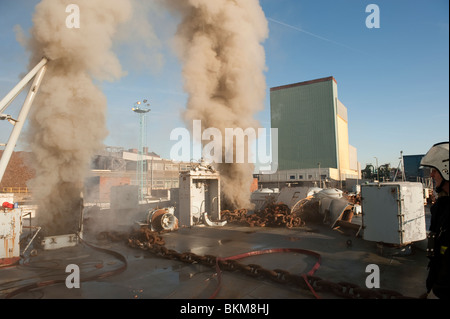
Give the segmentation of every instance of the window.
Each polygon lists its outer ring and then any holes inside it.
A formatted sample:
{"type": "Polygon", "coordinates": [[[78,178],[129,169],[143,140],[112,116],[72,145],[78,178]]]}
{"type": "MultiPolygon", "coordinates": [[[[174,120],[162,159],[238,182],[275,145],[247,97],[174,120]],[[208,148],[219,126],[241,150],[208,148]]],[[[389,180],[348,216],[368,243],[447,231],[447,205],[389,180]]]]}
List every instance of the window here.
{"type": "Polygon", "coordinates": [[[155,163],[154,161],[153,166],[153,170],[163,170],[164,168],[164,164],[162,163],[155,163]]]}
{"type": "Polygon", "coordinates": [[[153,188],[157,188],[162,187],[164,186],[164,182],[161,180],[154,180],[153,183],[153,188]]]}
{"type": "Polygon", "coordinates": [[[300,174],[299,177],[300,180],[303,180],[303,175],[300,174]]]}
{"type": "Polygon", "coordinates": [[[296,179],[296,175],[290,175],[290,180],[295,180],[296,179]]]}

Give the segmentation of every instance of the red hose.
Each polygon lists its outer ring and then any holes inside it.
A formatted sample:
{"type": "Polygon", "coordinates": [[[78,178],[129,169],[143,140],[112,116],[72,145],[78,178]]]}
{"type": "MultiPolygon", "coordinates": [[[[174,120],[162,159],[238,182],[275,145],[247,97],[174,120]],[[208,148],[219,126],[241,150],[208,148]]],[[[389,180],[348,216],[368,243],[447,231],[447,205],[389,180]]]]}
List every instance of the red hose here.
{"type": "MultiPolygon", "coordinates": [[[[114,256],[123,262],[123,266],[115,270],[110,271],[102,273],[103,274],[94,275],[88,278],[84,278],[79,281],[83,282],[90,281],[94,280],[101,279],[115,275],[121,273],[127,269],[127,259],[121,254],[111,250],[95,246],[87,242],[80,238],[79,237],[80,242],[85,244],[90,247],[94,249],[114,256]]],[[[39,288],[56,284],[65,283],[65,279],[55,279],[53,280],[43,281],[30,284],[17,289],[11,292],[6,295],[5,299],[11,298],[21,293],[28,291],[32,289],[39,288]]]]}
{"type": "Polygon", "coordinates": [[[236,260],[248,257],[259,255],[275,253],[283,253],[287,252],[292,253],[298,253],[313,256],[317,258],[317,260],[315,264],[307,274],[302,274],[302,278],[303,278],[313,294],[318,300],[321,297],[317,295],[313,288],[307,280],[307,276],[312,276],[317,270],[320,266],[321,260],[321,255],[315,252],[307,250],[294,248],[278,248],[276,249],[270,249],[254,251],[233,256],[223,258],[219,257],[216,258],[216,267],[218,278],[218,285],[215,291],[210,297],[210,299],[215,298],[218,293],[220,289],[222,284],[222,280],[221,271],[219,265],[219,261],[236,260]]]}

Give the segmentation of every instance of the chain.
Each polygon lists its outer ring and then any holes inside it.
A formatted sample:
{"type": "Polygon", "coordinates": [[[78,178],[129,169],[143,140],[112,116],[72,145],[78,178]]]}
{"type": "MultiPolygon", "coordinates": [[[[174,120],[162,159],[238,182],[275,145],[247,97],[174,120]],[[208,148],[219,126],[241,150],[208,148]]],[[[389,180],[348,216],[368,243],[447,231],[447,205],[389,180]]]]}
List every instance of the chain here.
{"type": "Polygon", "coordinates": [[[222,219],[226,220],[230,223],[237,223],[247,225],[251,227],[277,227],[284,226],[288,228],[304,226],[305,222],[286,205],[278,203],[279,204],[270,203],[262,210],[250,215],[246,214],[249,212],[245,209],[238,209],[233,212],[226,210],[222,211],[221,214],[222,219]]]}
{"type": "MultiPolygon", "coordinates": [[[[285,270],[279,269],[270,270],[256,264],[245,264],[240,262],[235,259],[224,259],[211,255],[207,255],[201,256],[191,252],[180,253],[164,246],[165,244],[164,239],[156,232],[152,231],[146,227],[142,227],[140,230],[128,236],[127,242],[130,247],[142,249],[160,257],[192,264],[200,264],[209,267],[216,267],[217,265],[222,269],[229,271],[238,271],[252,277],[264,278],[279,283],[293,286],[305,290],[311,290],[315,296],[315,292],[326,292],[342,298],[351,299],[418,299],[411,297],[405,296],[398,292],[384,289],[374,289],[364,288],[349,282],[341,282],[335,283],[316,276],[304,274],[300,275],[293,274],[285,270]]],[[[107,232],[102,236],[116,239],[124,237],[117,236],[109,237],[107,232]]]]}

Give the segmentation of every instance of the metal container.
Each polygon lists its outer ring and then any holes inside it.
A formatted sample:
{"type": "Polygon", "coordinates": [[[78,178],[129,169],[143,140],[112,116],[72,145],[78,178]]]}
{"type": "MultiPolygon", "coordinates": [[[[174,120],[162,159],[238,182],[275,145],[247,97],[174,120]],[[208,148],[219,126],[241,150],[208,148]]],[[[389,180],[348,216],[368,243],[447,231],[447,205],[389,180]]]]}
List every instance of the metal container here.
{"type": "Polygon", "coordinates": [[[319,193],[323,190],[321,188],[313,187],[285,187],[280,192],[276,201],[279,203],[282,203],[286,205],[291,209],[292,209],[302,200],[310,196],[315,196],[315,194],[319,193]]]}
{"type": "Polygon", "coordinates": [[[19,243],[22,229],[22,211],[19,207],[14,209],[2,209],[0,212],[0,267],[13,264],[20,260],[20,247],[19,243]]]}
{"type": "Polygon", "coordinates": [[[178,217],[180,226],[193,226],[202,223],[202,219],[203,213],[207,212],[212,220],[221,220],[220,209],[220,176],[218,172],[207,169],[197,169],[181,173],[179,180],[179,198],[178,217]]]}
{"type": "Polygon", "coordinates": [[[264,189],[259,189],[252,192],[251,197],[251,202],[256,205],[255,206],[254,210],[256,211],[260,210],[264,208],[268,201],[272,200],[275,201],[278,196],[279,192],[278,189],[276,190],[271,189],[267,188],[262,188],[264,189]]]}
{"type": "Polygon", "coordinates": [[[408,244],[417,241],[424,240],[426,236],[425,213],[423,201],[423,187],[421,183],[409,182],[388,182],[384,183],[362,185],[361,190],[362,202],[361,200],[363,231],[363,239],[371,241],[393,244],[408,244]]]}
{"type": "Polygon", "coordinates": [[[343,196],[343,191],[340,190],[335,188],[330,188],[332,189],[324,189],[319,192],[315,193],[314,196],[319,199],[327,197],[330,198],[342,198],[343,196]]]}

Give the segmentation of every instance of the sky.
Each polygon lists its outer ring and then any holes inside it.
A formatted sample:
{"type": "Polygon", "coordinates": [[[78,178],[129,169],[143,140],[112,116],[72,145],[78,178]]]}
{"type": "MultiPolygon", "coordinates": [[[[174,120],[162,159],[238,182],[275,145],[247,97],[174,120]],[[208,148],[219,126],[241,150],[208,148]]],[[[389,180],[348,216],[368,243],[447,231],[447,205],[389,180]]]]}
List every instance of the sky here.
{"type": "MultiPolygon", "coordinates": [[[[338,98],[348,109],[349,144],[357,148],[358,158],[362,169],[367,164],[389,164],[394,168],[398,166],[401,151],[406,155],[425,154],[433,144],[449,140],[449,2],[444,0],[259,0],[268,21],[269,36],[264,43],[267,68],[265,72],[267,88],[264,110],[255,116],[263,127],[270,128],[270,88],[278,86],[332,76],[336,79],[338,86],[338,98]],[[371,3],[379,7],[380,28],[368,28],[365,21],[370,14],[366,9],[371,3]]],[[[182,67],[172,47],[172,37],[177,27],[177,17],[150,7],[135,20],[150,31],[152,45],[137,45],[130,42],[128,35],[119,32],[121,40],[113,46],[127,74],[118,81],[98,83],[108,100],[107,120],[109,135],[103,143],[108,146],[122,147],[126,149],[137,148],[139,143],[139,118],[132,110],[136,101],[149,100],[151,110],[147,118],[147,143],[150,150],[165,158],[169,158],[171,149],[176,142],[170,140],[170,134],[175,128],[186,127],[180,115],[186,106],[188,96],[183,89],[182,67]]],[[[17,41],[15,29],[17,24],[26,32],[32,27],[31,19],[38,0],[0,0],[0,99],[4,97],[27,71],[29,54],[17,41]]],[[[6,143],[12,127],[7,121],[0,121],[0,143],[6,143]]],[[[17,115],[25,97],[25,91],[7,109],[6,114],[17,115]]],[[[26,150],[25,142],[20,138],[16,150],[26,150]]]]}

